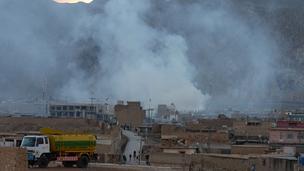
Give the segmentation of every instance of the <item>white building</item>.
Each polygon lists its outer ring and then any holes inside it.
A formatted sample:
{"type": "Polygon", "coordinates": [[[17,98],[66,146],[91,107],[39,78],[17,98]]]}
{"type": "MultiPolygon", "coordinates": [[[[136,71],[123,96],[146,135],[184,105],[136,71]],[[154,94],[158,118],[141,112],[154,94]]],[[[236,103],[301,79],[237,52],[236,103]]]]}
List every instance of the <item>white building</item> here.
{"type": "Polygon", "coordinates": [[[161,122],[177,122],[178,120],[178,111],[177,111],[175,106],[172,102],[171,105],[162,104],[158,105],[157,115],[161,122]]]}

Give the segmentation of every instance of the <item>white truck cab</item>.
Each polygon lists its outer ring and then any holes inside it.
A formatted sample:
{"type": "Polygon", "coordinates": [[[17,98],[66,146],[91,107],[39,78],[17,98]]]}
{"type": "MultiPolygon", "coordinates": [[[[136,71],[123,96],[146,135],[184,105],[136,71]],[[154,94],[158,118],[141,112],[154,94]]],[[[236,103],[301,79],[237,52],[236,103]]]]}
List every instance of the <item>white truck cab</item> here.
{"type": "Polygon", "coordinates": [[[50,153],[50,144],[49,139],[47,136],[35,135],[31,135],[29,136],[24,136],[22,140],[21,147],[22,148],[26,148],[28,153],[28,160],[31,165],[40,160],[41,160],[44,155],[50,153]]]}

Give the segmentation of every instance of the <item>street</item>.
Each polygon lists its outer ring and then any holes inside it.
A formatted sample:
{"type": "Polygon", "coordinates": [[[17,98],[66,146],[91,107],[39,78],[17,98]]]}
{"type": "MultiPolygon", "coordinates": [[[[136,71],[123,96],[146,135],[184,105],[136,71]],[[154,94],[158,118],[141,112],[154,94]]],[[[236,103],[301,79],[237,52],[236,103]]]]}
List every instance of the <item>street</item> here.
{"type": "Polygon", "coordinates": [[[141,148],[142,145],[143,147],[143,141],[141,145],[141,137],[137,135],[134,132],[126,130],[123,130],[123,134],[128,137],[129,140],[127,145],[126,146],[125,150],[123,154],[126,156],[127,160],[127,164],[137,164],[140,162],[135,158],[133,156],[134,150],[136,151],[136,155],[138,156],[141,148]],[[132,156],[130,160],[130,155],[132,156]]]}

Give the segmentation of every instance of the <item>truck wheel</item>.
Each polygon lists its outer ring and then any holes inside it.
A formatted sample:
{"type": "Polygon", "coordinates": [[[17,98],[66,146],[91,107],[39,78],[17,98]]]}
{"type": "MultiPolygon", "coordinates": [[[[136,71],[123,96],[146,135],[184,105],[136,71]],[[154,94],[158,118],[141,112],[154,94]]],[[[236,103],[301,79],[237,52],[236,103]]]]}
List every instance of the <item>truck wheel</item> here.
{"type": "Polygon", "coordinates": [[[44,155],[40,157],[38,161],[38,164],[39,168],[46,168],[47,167],[49,162],[48,159],[45,155],[44,155]]]}
{"type": "Polygon", "coordinates": [[[89,162],[89,158],[88,157],[83,155],[84,156],[80,156],[82,157],[78,160],[77,165],[78,168],[87,168],[89,162]]]}
{"type": "Polygon", "coordinates": [[[74,167],[72,166],[76,163],[72,161],[65,161],[61,163],[63,164],[63,166],[67,168],[69,168],[74,167]]]}

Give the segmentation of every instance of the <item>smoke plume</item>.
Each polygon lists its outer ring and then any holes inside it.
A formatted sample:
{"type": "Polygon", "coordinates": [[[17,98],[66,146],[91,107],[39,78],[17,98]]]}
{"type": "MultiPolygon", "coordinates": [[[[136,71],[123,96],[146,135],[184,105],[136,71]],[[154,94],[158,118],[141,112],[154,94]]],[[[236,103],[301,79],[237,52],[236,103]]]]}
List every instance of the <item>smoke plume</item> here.
{"type": "Polygon", "coordinates": [[[194,0],[185,1],[179,0],[136,0],[128,1],[118,0],[94,1],[89,4],[58,4],[51,0],[29,0],[25,1],[15,0],[6,1],[0,0],[0,83],[1,99],[14,98],[18,99],[38,97],[45,91],[54,99],[67,99],[73,101],[84,101],[92,97],[115,100],[138,100],[148,103],[150,98],[153,104],[174,102],[178,109],[199,109],[223,107],[248,107],[248,103],[256,103],[270,96],[269,87],[272,87],[277,57],[279,52],[271,28],[259,15],[254,12],[250,11],[251,7],[236,0],[227,1],[215,0],[198,1],[194,0]],[[246,12],[241,10],[246,6],[246,12]]]}

